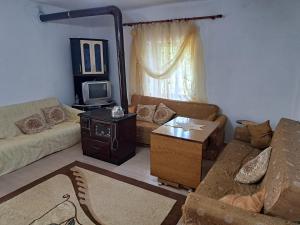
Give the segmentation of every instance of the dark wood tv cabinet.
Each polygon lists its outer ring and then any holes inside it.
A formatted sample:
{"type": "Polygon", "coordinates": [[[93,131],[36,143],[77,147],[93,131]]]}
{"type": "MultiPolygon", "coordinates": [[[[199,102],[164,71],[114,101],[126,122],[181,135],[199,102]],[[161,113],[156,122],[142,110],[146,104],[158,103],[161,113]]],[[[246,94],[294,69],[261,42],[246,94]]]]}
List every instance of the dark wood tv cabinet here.
{"type": "Polygon", "coordinates": [[[78,109],[84,111],[89,111],[106,108],[111,108],[117,104],[113,101],[109,102],[108,102],[104,104],[98,105],[88,105],[74,104],[73,103],[72,108],[78,109]]]}
{"type": "Polygon", "coordinates": [[[130,113],[121,118],[111,118],[111,109],[99,109],[95,110],[86,112],[79,114],[80,116],[81,133],[83,154],[88,156],[119,165],[126,161],[135,155],[135,151],[136,145],[135,141],[136,135],[136,114],[130,113]]]}

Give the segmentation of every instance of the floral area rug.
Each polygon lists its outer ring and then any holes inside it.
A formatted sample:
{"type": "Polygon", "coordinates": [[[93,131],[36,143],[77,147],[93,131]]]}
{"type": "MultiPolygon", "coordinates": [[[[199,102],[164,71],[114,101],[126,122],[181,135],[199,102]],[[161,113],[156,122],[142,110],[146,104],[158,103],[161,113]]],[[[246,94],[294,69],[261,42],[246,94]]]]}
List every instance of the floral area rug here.
{"type": "Polygon", "coordinates": [[[181,206],[184,204],[185,196],[142,182],[99,168],[79,162],[74,162],[0,199],[0,224],[11,225],[102,225],[147,225],[176,224],[181,216],[181,206]]]}

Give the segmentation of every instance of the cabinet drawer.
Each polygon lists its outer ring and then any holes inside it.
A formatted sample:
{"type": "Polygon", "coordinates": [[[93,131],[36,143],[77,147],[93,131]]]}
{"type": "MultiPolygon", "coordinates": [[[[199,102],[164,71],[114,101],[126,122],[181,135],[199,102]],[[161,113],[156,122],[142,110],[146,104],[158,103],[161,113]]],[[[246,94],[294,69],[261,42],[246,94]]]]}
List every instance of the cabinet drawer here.
{"type": "Polygon", "coordinates": [[[91,156],[91,157],[107,161],[110,159],[110,144],[108,143],[103,142],[87,138],[83,138],[82,140],[82,144],[83,154],[86,155],[91,156]]]}

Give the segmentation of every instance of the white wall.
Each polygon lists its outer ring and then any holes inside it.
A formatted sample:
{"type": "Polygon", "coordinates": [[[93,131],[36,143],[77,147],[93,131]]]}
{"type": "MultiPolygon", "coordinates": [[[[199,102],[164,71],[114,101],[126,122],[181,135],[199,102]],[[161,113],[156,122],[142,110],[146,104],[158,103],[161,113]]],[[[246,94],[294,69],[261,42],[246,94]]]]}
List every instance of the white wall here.
{"type": "MultiPolygon", "coordinates": [[[[206,81],[209,102],[218,105],[229,118],[227,130],[227,136],[231,138],[236,119],[248,119],[258,121],[270,119],[273,127],[281,117],[300,119],[300,61],[300,1],[296,0],[209,0],[196,2],[187,2],[127,11],[123,13],[125,20],[130,21],[142,21],[186,17],[201,16],[224,13],[225,18],[213,21],[209,20],[197,21],[197,25],[199,26],[205,53],[206,81]]],[[[130,28],[124,28],[126,52],[127,71],[129,67],[130,35],[130,28]]]]}
{"type": "MultiPolygon", "coordinates": [[[[200,29],[205,52],[206,80],[209,102],[218,105],[229,118],[227,133],[230,138],[236,119],[250,119],[258,121],[270,119],[274,127],[280,117],[284,116],[300,120],[300,60],[300,0],[205,0],[197,2],[187,2],[127,11],[123,12],[125,21],[155,20],[182,17],[202,16],[221,13],[225,15],[224,19],[212,21],[196,21],[200,29]]],[[[110,27],[92,28],[51,23],[40,23],[38,16],[38,6],[28,0],[2,0],[0,10],[0,25],[1,29],[0,38],[1,47],[0,56],[0,105],[16,103],[51,96],[57,96],[62,101],[69,104],[74,102],[73,85],[69,41],[69,37],[80,37],[103,38],[110,40],[109,45],[111,79],[114,86],[114,98],[119,103],[117,63],[114,28],[110,27]]],[[[127,73],[129,77],[130,35],[130,28],[124,27],[125,43],[125,58],[127,66],[127,73]]],[[[45,12],[52,12],[61,10],[46,7],[45,12]]]]}
{"type": "MultiPolygon", "coordinates": [[[[87,37],[93,35],[91,28],[86,28],[82,27],[50,23],[43,23],[39,21],[39,9],[38,5],[27,0],[2,0],[0,4],[0,25],[1,29],[0,38],[1,51],[0,52],[0,73],[1,77],[0,88],[0,105],[4,105],[11,104],[38,99],[51,96],[57,96],[62,102],[70,104],[74,103],[74,94],[69,37],[87,37]]],[[[44,11],[49,12],[62,11],[60,9],[47,7],[44,11]]]]}
{"type": "Polygon", "coordinates": [[[298,75],[298,80],[296,80],[296,89],[294,103],[295,103],[294,106],[294,111],[293,115],[294,115],[293,117],[298,120],[300,121],[300,75],[298,75]]]}

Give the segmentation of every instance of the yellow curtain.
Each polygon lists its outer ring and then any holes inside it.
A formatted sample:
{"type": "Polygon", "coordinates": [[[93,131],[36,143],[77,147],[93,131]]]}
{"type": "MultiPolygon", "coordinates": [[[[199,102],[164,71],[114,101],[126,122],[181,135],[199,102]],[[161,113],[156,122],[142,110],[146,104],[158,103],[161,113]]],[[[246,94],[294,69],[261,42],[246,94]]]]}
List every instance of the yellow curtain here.
{"type": "Polygon", "coordinates": [[[132,33],[131,68],[131,81],[130,86],[131,94],[138,94],[172,99],[192,101],[203,102],[207,101],[205,86],[205,81],[203,59],[203,55],[201,43],[196,24],[189,21],[177,21],[170,23],[158,23],[138,25],[133,28],[132,33]]]}

